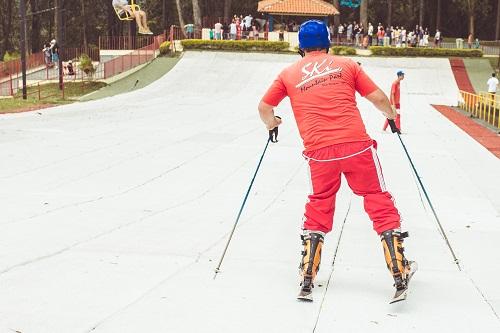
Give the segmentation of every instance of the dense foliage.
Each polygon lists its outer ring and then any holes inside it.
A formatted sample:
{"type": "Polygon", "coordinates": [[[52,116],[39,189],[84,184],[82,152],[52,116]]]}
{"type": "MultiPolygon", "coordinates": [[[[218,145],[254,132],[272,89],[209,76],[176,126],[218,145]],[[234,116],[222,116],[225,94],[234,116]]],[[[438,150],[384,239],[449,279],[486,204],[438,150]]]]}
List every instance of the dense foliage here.
{"type": "Polygon", "coordinates": [[[166,55],[171,53],[171,43],[168,41],[164,41],[160,46],[159,50],[161,55],[166,55]]]}
{"type": "Polygon", "coordinates": [[[334,46],[330,48],[330,52],[333,54],[338,55],[356,55],[356,49],[352,47],[340,46],[334,46]]]}
{"type": "Polygon", "coordinates": [[[405,57],[409,56],[422,57],[483,57],[483,52],[478,49],[458,49],[436,48],[402,48],[388,47],[374,46],[369,48],[373,55],[380,56],[400,56],[405,57]]]}
{"type": "Polygon", "coordinates": [[[192,39],[190,40],[183,40],[182,43],[183,48],[187,50],[191,50],[195,49],[202,50],[221,50],[244,51],[287,51],[289,48],[289,43],[285,42],[258,41],[248,40],[200,40],[192,39]]]}
{"type": "Polygon", "coordinates": [[[82,54],[79,59],[78,61],[79,63],[78,68],[88,75],[93,75],[95,72],[96,71],[91,59],[87,54],[82,54]]]}

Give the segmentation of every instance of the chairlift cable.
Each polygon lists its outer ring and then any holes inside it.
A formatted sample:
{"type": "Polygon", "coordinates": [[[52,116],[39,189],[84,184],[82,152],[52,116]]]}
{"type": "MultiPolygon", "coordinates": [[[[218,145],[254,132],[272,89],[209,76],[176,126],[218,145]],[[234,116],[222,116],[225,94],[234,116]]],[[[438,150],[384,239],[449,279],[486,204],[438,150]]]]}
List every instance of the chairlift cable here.
{"type": "MultiPolygon", "coordinates": [[[[25,14],[27,15],[25,16],[32,16],[40,14],[47,12],[52,11],[57,9],[57,5],[56,7],[54,7],[38,11],[25,14]]],[[[63,8],[62,10],[64,10],[63,8]]]]}

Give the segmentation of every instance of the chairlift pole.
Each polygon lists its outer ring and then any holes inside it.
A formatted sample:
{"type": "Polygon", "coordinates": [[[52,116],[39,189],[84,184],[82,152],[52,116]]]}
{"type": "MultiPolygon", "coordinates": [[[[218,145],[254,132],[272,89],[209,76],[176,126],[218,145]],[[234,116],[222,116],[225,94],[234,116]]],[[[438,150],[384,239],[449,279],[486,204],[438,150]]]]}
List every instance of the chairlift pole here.
{"type": "Polygon", "coordinates": [[[21,56],[22,78],[22,89],[23,99],[26,100],[27,98],[27,93],[26,62],[26,7],[25,0],[20,0],[20,5],[19,9],[20,13],[20,48],[21,56]]]}

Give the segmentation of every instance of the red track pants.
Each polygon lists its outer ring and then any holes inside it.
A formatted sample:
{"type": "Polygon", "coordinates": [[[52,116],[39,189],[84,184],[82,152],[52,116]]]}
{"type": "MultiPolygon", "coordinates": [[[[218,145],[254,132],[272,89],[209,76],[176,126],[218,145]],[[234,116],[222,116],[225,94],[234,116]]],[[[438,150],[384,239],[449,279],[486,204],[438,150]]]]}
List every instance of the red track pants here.
{"type": "Polygon", "coordinates": [[[373,228],[379,235],[387,230],[400,228],[400,215],[394,204],[392,196],[386,190],[381,168],[376,152],[376,141],[368,141],[337,144],[303,154],[309,161],[312,192],[308,197],[308,202],[305,207],[304,224],[304,230],[330,232],[332,228],[336,194],[340,187],[341,181],[341,174],[343,174],[354,193],[364,198],[364,208],[373,223],[373,228]]]}

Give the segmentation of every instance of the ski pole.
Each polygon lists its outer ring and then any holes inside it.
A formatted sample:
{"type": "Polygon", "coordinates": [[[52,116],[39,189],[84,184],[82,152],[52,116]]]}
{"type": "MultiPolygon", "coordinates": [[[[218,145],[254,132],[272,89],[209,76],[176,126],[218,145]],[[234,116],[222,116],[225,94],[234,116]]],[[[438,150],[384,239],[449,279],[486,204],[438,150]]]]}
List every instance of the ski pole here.
{"type": "Polygon", "coordinates": [[[437,223],[441,233],[453,257],[455,263],[458,267],[459,270],[461,270],[460,264],[458,259],[456,256],[448,238],[441,223],[428,194],[419,174],[403,141],[399,132],[394,132],[396,133],[403,148],[414,172],[417,178],[418,182],[431,209],[435,219],[437,223]]]}
{"type": "Polygon", "coordinates": [[[223,252],[217,267],[215,270],[214,280],[216,278],[218,273],[220,272],[220,268],[225,255],[230,243],[243,210],[252,187],[266,152],[270,142],[276,143],[278,134],[278,126],[272,130],[269,131],[269,137],[266,144],[254,174],[247,191],[242,204],[240,208],[235,222],[231,231],[223,252]]]}

